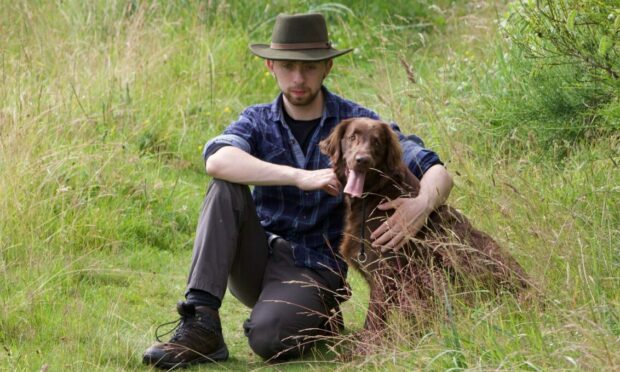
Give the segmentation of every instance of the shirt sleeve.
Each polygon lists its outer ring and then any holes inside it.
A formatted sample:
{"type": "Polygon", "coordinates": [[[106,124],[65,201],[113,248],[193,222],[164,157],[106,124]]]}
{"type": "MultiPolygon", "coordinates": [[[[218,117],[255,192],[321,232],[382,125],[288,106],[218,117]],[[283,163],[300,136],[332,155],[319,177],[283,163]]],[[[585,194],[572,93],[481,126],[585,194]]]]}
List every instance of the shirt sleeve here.
{"type": "Polygon", "coordinates": [[[255,124],[246,116],[242,113],[238,120],[232,123],[225,129],[223,133],[213,138],[206,143],[203,149],[202,156],[205,161],[220,148],[227,146],[233,146],[255,156],[256,146],[256,135],[257,129],[255,124]]]}
{"type": "Polygon", "coordinates": [[[438,155],[434,152],[425,148],[422,140],[418,136],[412,135],[406,136],[401,132],[399,126],[392,122],[390,125],[399,138],[403,152],[404,161],[415,176],[421,179],[425,172],[434,165],[439,164],[443,165],[438,155]]]}

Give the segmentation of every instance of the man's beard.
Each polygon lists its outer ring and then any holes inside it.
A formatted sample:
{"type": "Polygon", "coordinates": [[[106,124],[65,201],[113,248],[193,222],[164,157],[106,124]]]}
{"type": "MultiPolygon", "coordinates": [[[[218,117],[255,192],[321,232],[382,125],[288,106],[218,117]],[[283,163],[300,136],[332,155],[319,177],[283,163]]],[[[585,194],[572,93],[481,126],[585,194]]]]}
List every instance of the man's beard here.
{"type": "Polygon", "coordinates": [[[296,96],[291,93],[287,92],[289,91],[283,93],[289,103],[295,106],[306,106],[312,103],[317,97],[320,91],[320,89],[319,89],[315,92],[310,92],[309,95],[303,96],[302,97],[296,96]]]}

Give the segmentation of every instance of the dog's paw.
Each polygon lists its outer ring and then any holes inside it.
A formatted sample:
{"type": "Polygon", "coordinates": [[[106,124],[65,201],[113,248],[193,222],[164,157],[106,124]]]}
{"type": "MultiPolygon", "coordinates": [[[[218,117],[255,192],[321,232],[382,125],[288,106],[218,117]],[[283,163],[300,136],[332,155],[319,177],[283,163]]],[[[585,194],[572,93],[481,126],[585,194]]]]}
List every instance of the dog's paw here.
{"type": "Polygon", "coordinates": [[[382,337],[380,332],[375,332],[368,330],[362,330],[354,335],[352,342],[352,349],[351,353],[353,357],[370,355],[377,352],[378,346],[382,344],[381,339],[382,337]]]}

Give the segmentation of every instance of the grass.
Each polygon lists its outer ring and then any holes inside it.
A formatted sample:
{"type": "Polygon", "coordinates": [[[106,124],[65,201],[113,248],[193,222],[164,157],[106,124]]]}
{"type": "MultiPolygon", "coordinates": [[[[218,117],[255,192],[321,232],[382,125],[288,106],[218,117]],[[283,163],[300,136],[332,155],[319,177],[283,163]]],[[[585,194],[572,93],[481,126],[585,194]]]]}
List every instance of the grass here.
{"type": "MultiPolygon", "coordinates": [[[[526,112],[517,100],[503,95],[521,81],[517,61],[503,59],[507,47],[497,29],[497,13],[504,5],[490,1],[462,2],[378,2],[308,3],[300,1],[241,4],[237,2],[37,2],[0,2],[0,147],[0,370],[136,370],[141,370],[140,355],[152,341],[156,325],[173,319],[175,302],[182,298],[198,211],[207,182],[200,155],[203,142],[220,132],[248,104],[270,101],[278,91],[258,60],[247,51],[247,43],[268,40],[274,15],[281,11],[324,10],[332,26],[332,36],[338,47],[356,46],[356,51],[338,59],[327,86],[337,93],[368,106],[406,131],[420,135],[445,160],[457,183],[449,200],[507,248],[535,279],[545,296],[544,307],[522,305],[508,296],[467,306],[455,295],[448,298],[453,311],[414,338],[397,319],[393,326],[394,340],[367,358],[343,362],[328,351],[280,366],[267,366],[251,353],[240,326],[249,313],[229,294],[223,302],[224,332],[233,358],[213,369],[312,369],[527,369],[612,370],[620,365],[616,351],[620,340],[620,245],[619,133],[579,140],[540,141],[539,132],[497,132],[496,123],[517,122],[526,112]]],[[[346,326],[353,331],[362,328],[367,290],[358,275],[351,275],[355,297],[344,305],[346,326]]],[[[532,118],[528,123],[545,128],[564,115],[532,118]]],[[[619,111],[617,99],[605,108],[612,119],[619,111]]]]}

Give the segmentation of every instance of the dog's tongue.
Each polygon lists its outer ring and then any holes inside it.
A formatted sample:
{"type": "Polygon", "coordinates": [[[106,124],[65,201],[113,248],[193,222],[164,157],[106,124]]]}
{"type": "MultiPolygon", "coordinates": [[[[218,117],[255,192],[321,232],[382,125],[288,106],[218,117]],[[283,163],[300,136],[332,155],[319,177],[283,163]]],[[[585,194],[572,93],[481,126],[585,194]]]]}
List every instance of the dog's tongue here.
{"type": "Polygon", "coordinates": [[[347,182],[344,188],[343,192],[352,196],[353,197],[361,197],[363,190],[365,175],[365,173],[359,173],[353,170],[350,170],[348,175],[347,182]]]}

